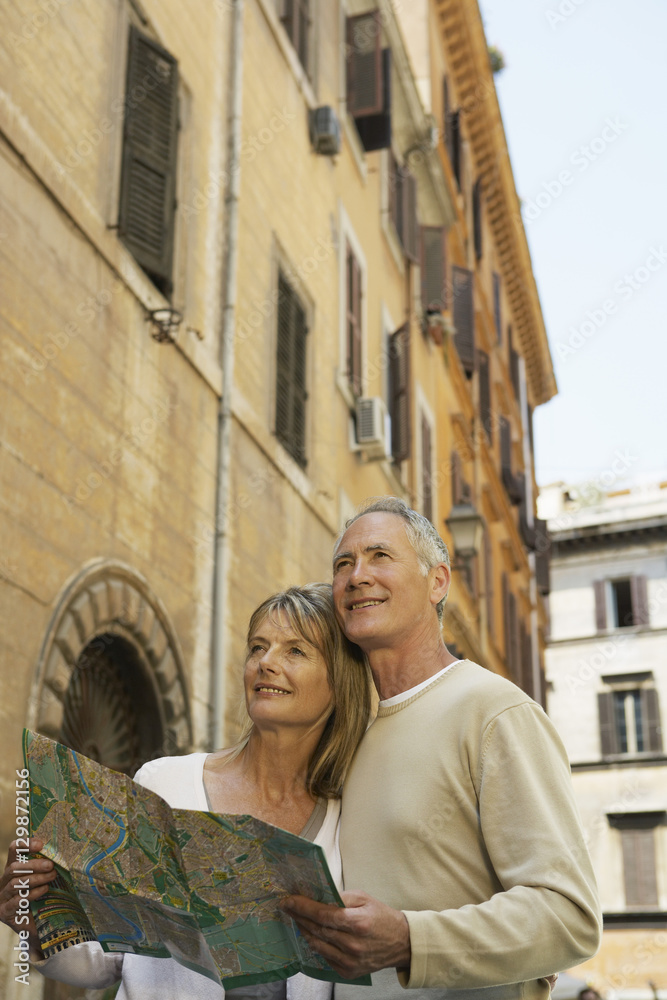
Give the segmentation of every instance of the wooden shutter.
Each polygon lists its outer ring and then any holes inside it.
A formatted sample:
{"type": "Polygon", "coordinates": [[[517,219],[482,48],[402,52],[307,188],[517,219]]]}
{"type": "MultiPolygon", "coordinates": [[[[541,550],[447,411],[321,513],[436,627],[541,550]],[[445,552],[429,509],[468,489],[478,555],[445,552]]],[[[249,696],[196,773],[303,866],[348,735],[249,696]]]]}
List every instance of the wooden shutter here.
{"type": "Polygon", "coordinates": [[[459,190],[461,185],[461,146],[460,123],[460,110],[456,110],[448,115],[448,126],[446,130],[447,141],[446,144],[452,169],[458,185],[459,190]]]}
{"type": "Polygon", "coordinates": [[[518,641],[518,627],[516,597],[510,590],[508,574],[504,572],[502,576],[503,627],[504,635],[506,667],[511,678],[515,679],[520,666],[517,653],[518,641]]]}
{"type": "Polygon", "coordinates": [[[461,363],[467,376],[471,377],[474,371],[475,361],[474,297],[473,292],[474,274],[470,271],[462,267],[452,266],[453,319],[455,330],[455,342],[461,363]]]}
{"type": "Polygon", "coordinates": [[[524,691],[532,698],[534,698],[534,688],[533,669],[532,638],[529,630],[522,625],[521,628],[521,657],[522,679],[521,685],[524,691]]]}
{"type": "Polygon", "coordinates": [[[485,526],[484,536],[485,574],[486,610],[487,622],[488,633],[493,636],[495,632],[494,593],[494,583],[493,560],[492,542],[489,529],[485,526]]]}
{"type": "Polygon", "coordinates": [[[307,333],[306,314],[295,292],[281,274],[279,278],[276,380],[276,435],[286,449],[303,468],[306,464],[305,446],[306,428],[306,339],[307,333]]]}
{"type": "Polygon", "coordinates": [[[536,584],[538,592],[543,596],[547,596],[550,592],[550,539],[546,527],[546,522],[539,519],[535,519],[535,536],[536,540],[535,569],[536,584]]]}
{"type": "Polygon", "coordinates": [[[473,225],[473,231],[475,254],[477,260],[480,260],[483,254],[482,208],[482,182],[480,177],[473,186],[472,197],[473,225]]]}
{"type": "Polygon", "coordinates": [[[656,752],[661,752],[663,748],[662,732],[658,693],[655,688],[643,687],[640,691],[645,750],[656,752]]]}
{"type": "Polygon", "coordinates": [[[658,902],[655,857],[655,839],[654,828],[621,829],[626,907],[657,907],[658,902]]]}
{"type": "Polygon", "coordinates": [[[452,505],[456,505],[462,502],[463,487],[463,483],[460,454],[456,451],[452,451],[451,456],[451,472],[452,494],[452,505]]]}
{"type": "Polygon", "coordinates": [[[362,301],[362,283],[360,266],[348,243],[346,256],[347,310],[347,371],[349,383],[356,396],[362,395],[362,338],[361,323],[362,301]]]}
{"type": "Polygon", "coordinates": [[[421,424],[422,452],[421,456],[422,474],[422,512],[431,522],[433,519],[432,476],[432,438],[431,427],[426,416],[422,413],[421,424]]]}
{"type": "Polygon", "coordinates": [[[403,214],[403,223],[402,244],[406,255],[412,262],[417,262],[419,258],[419,229],[417,213],[417,182],[415,177],[408,169],[404,167],[403,192],[404,203],[403,214]]]}
{"type": "Polygon", "coordinates": [[[438,313],[447,308],[446,247],[446,228],[441,226],[421,226],[421,296],[422,308],[425,313],[438,313]]]}
{"type": "Polygon", "coordinates": [[[381,61],[383,101],[381,109],[377,114],[366,114],[362,116],[354,115],[356,128],[365,151],[368,152],[391,147],[392,130],[391,125],[391,50],[387,48],[381,52],[381,61]]]}
{"type": "Polygon", "coordinates": [[[493,441],[492,426],[490,369],[488,354],[482,351],[478,351],[479,402],[480,417],[482,425],[487,435],[490,445],[493,441]]]}
{"type": "Polygon", "coordinates": [[[606,630],[607,626],[607,612],[606,589],[606,581],[602,580],[597,580],[593,582],[595,602],[595,615],[596,629],[598,632],[606,630]]]}
{"type": "Polygon", "coordinates": [[[378,12],[374,11],[353,17],[347,18],[347,109],[352,117],[357,118],[381,113],[384,105],[384,96],[381,41],[381,29],[378,12]]]}
{"type": "Polygon", "coordinates": [[[493,274],[493,299],[494,317],[497,339],[499,343],[502,341],[502,325],[501,302],[501,278],[495,271],[493,274]]]}
{"type": "Polygon", "coordinates": [[[649,614],[647,592],[647,580],[645,575],[635,575],[630,578],[633,619],[633,625],[645,625],[649,624],[649,614]]]}
{"type": "Polygon", "coordinates": [[[171,295],[174,237],[178,115],[178,66],[173,56],[131,25],[129,36],[118,231],[120,237],[141,266],[165,296],[171,295]]]}
{"type": "Polygon", "coordinates": [[[614,713],[613,692],[600,692],[597,697],[598,702],[599,725],[601,752],[602,756],[614,754],[618,752],[618,744],[614,713]]]}
{"type": "Polygon", "coordinates": [[[411,425],[410,418],[410,357],[409,326],[406,324],[390,336],[389,350],[390,409],[392,434],[392,457],[396,463],[408,458],[410,454],[411,425]]]}

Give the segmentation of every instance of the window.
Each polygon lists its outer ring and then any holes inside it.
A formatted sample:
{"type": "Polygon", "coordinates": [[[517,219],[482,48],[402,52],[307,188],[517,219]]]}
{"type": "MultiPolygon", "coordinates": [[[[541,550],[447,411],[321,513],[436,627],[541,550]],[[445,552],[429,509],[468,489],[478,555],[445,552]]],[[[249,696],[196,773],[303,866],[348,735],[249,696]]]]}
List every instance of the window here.
{"type": "Polygon", "coordinates": [[[512,437],[510,421],[502,415],[499,419],[501,461],[501,477],[511,503],[519,505],[522,501],[523,495],[521,480],[513,474],[512,459],[512,437]]]}
{"type": "Polygon", "coordinates": [[[171,296],[175,219],[176,166],[178,122],[178,68],[174,58],[150,38],[131,26],[129,35],[118,230],[119,236],[143,269],[166,298],[171,296]]]}
{"type": "Polygon", "coordinates": [[[606,676],[601,679],[608,688],[598,694],[601,751],[602,755],[654,753],[662,751],[662,737],[658,693],[654,686],[652,673],[648,671],[631,674],[606,676]]]}
{"type": "Polygon", "coordinates": [[[411,427],[410,422],[410,348],[409,325],[405,324],[389,337],[389,407],[391,420],[392,454],[393,461],[398,463],[408,458],[410,454],[411,427]]]}
{"type": "Polygon", "coordinates": [[[347,359],[346,368],[348,381],[355,396],[360,396],[362,392],[362,332],[361,328],[362,306],[362,273],[360,265],[348,242],[346,248],[346,349],[347,359]]]}
{"type": "Polygon", "coordinates": [[[608,814],[609,825],[620,831],[626,908],[634,910],[658,909],[658,892],[656,872],[656,858],[655,831],[664,821],[665,813],[660,811],[619,814],[608,814]]]}
{"type": "Polygon", "coordinates": [[[510,376],[516,401],[520,406],[520,356],[513,346],[512,328],[508,325],[508,344],[510,376]]]}
{"type": "Polygon", "coordinates": [[[306,353],[307,321],[305,309],[298,296],[281,272],[279,276],[277,316],[276,411],[275,433],[277,437],[289,453],[302,468],[306,465],[305,441],[306,433],[306,353]]]}
{"type": "Polygon", "coordinates": [[[393,224],[400,243],[407,257],[413,261],[418,261],[418,239],[419,229],[417,219],[417,187],[416,180],[407,167],[399,165],[391,151],[389,157],[389,214],[393,224]]]}
{"type": "Polygon", "coordinates": [[[483,253],[482,211],[482,184],[481,179],[478,179],[473,186],[472,197],[473,228],[475,255],[477,260],[481,260],[483,253]]]}
{"type": "Polygon", "coordinates": [[[460,121],[460,110],[452,111],[448,82],[446,76],[443,80],[443,132],[445,144],[451,166],[459,188],[461,181],[461,144],[460,121]]]}
{"type": "Polygon", "coordinates": [[[491,389],[489,357],[487,353],[482,351],[478,351],[479,404],[480,419],[487,436],[490,445],[493,441],[492,426],[491,389]]]}
{"type": "Polygon", "coordinates": [[[495,272],[493,272],[493,298],[494,318],[497,340],[500,344],[502,340],[502,324],[501,301],[501,277],[495,272]]]}
{"type": "Polygon", "coordinates": [[[432,445],[432,428],[431,423],[425,412],[421,412],[421,482],[422,512],[425,517],[433,522],[433,498],[432,465],[433,452],[432,445]]]}
{"type": "Polygon", "coordinates": [[[594,581],[595,610],[597,631],[603,631],[609,628],[623,628],[649,624],[649,614],[646,577],[641,574],[617,579],[594,581]]]}
{"type": "Polygon", "coordinates": [[[440,313],[448,307],[447,286],[446,229],[441,226],[421,226],[421,254],[420,265],[421,287],[421,300],[423,313],[440,313]]]}
{"type": "Polygon", "coordinates": [[[381,27],[378,13],[374,11],[347,19],[346,29],[347,35],[346,70],[347,110],[354,120],[364,149],[368,152],[389,147],[391,143],[391,50],[381,48],[381,27]]]}
{"type": "Polygon", "coordinates": [[[310,0],[283,0],[281,20],[287,34],[293,46],[306,73],[309,71],[309,42],[311,21],[310,12],[310,0]]]}
{"type": "Polygon", "coordinates": [[[467,377],[471,378],[475,368],[475,344],[474,299],[473,294],[474,276],[472,272],[462,267],[452,266],[453,323],[455,328],[455,343],[460,360],[467,377]]]}

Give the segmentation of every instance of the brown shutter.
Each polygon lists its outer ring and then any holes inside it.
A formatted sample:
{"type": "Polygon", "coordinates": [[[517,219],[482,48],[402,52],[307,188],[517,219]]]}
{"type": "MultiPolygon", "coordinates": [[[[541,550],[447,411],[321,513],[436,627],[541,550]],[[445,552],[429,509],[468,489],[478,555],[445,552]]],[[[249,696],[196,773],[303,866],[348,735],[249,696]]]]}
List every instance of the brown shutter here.
{"type": "Polygon", "coordinates": [[[473,273],[465,268],[452,266],[453,319],[455,330],[455,342],[461,363],[467,376],[471,377],[474,371],[475,363],[475,340],[474,317],[473,273]]]}
{"type": "Polygon", "coordinates": [[[508,347],[509,359],[510,375],[514,393],[517,403],[520,403],[520,384],[519,361],[520,356],[513,346],[513,333],[510,325],[508,328],[508,347]]]}
{"type": "Polygon", "coordinates": [[[473,234],[476,260],[480,260],[483,254],[482,213],[482,182],[480,177],[475,183],[473,187],[472,198],[473,224],[473,234]]]}
{"type": "Polygon", "coordinates": [[[509,581],[507,573],[503,571],[502,578],[502,599],[503,621],[503,630],[505,654],[505,658],[508,671],[511,677],[512,669],[511,665],[512,649],[512,626],[510,606],[510,596],[509,581]]]}
{"type": "Polygon", "coordinates": [[[607,626],[606,582],[603,580],[597,580],[593,582],[595,601],[595,614],[596,628],[597,632],[606,630],[607,626]]]}
{"type": "Polygon", "coordinates": [[[422,449],[422,513],[431,521],[433,520],[432,475],[432,441],[431,428],[426,416],[422,414],[421,425],[422,449]]]}
{"type": "Polygon", "coordinates": [[[440,312],[447,308],[446,249],[446,228],[441,226],[421,226],[421,296],[422,308],[425,313],[440,312]]]}
{"type": "Polygon", "coordinates": [[[493,441],[492,432],[490,367],[488,354],[482,351],[478,351],[479,403],[480,417],[482,425],[487,435],[490,445],[493,441]]]}
{"type": "Polygon", "coordinates": [[[419,258],[419,229],[417,211],[417,180],[406,168],[403,187],[404,201],[404,208],[403,246],[406,256],[413,262],[417,262],[419,258]]]}
{"type": "Polygon", "coordinates": [[[647,592],[647,580],[645,575],[636,575],[631,577],[631,594],[634,625],[649,625],[649,614],[647,592]]]}
{"type": "Polygon", "coordinates": [[[509,644],[508,665],[510,676],[515,683],[520,683],[521,666],[520,655],[519,629],[517,599],[515,594],[510,589],[508,597],[509,633],[509,644]]]}
{"type": "Polygon", "coordinates": [[[361,395],[362,387],[362,348],[361,315],[362,292],[361,279],[361,268],[348,243],[346,256],[347,264],[347,349],[348,355],[347,360],[348,380],[355,395],[361,395]]]}
{"type": "Polygon", "coordinates": [[[610,692],[600,692],[598,696],[599,727],[600,735],[601,755],[604,756],[610,755],[618,752],[618,748],[617,735],[614,716],[613,694],[610,692]]]}
{"type": "Polygon", "coordinates": [[[406,324],[390,336],[389,349],[390,407],[392,434],[392,457],[396,463],[408,458],[410,454],[411,425],[410,420],[410,357],[409,325],[406,324]]]}
{"type": "Polygon", "coordinates": [[[449,153],[450,133],[450,126],[451,106],[450,102],[448,81],[445,75],[443,78],[443,134],[445,145],[449,153]]]}
{"type": "Polygon", "coordinates": [[[178,120],[178,66],[176,60],[163,48],[131,25],[129,36],[118,231],[120,237],[141,266],[165,296],[171,295],[174,234],[178,120]]]}
{"type": "Polygon", "coordinates": [[[661,752],[663,748],[662,733],[658,693],[655,688],[646,687],[640,689],[641,705],[645,746],[646,751],[661,752]]]}
{"type": "Polygon", "coordinates": [[[451,166],[459,188],[460,190],[461,182],[461,145],[460,122],[460,109],[449,115],[449,126],[447,130],[448,141],[447,145],[451,166]]]}
{"type": "Polygon", "coordinates": [[[521,629],[521,651],[522,681],[521,685],[524,691],[532,698],[534,698],[534,687],[532,655],[532,637],[529,630],[524,628],[522,624],[521,629]]]}
{"type": "Polygon", "coordinates": [[[276,382],[276,435],[285,448],[303,468],[306,464],[305,446],[306,426],[306,339],[307,333],[306,314],[296,294],[281,273],[279,277],[276,382]]]}
{"type": "Polygon", "coordinates": [[[355,118],[382,113],[384,97],[380,22],[378,12],[371,12],[347,19],[347,109],[351,116],[355,118]]]}
{"type": "Polygon", "coordinates": [[[452,506],[462,502],[463,484],[461,464],[461,460],[457,451],[452,451],[451,456],[451,470],[452,492],[452,506]]]}
{"type": "Polygon", "coordinates": [[[494,317],[497,339],[499,343],[502,341],[502,327],[501,304],[501,278],[495,271],[493,274],[493,297],[494,317]]]}
{"type": "Polygon", "coordinates": [[[625,897],[626,907],[649,907],[658,905],[655,857],[655,836],[653,828],[641,828],[637,829],[621,829],[624,873],[625,897]]]}
{"type": "Polygon", "coordinates": [[[494,583],[493,560],[492,542],[490,532],[487,526],[484,533],[485,575],[486,609],[487,621],[487,627],[490,635],[493,636],[495,631],[494,598],[494,583]]]}
{"type": "Polygon", "coordinates": [[[511,429],[509,421],[505,416],[501,416],[499,421],[500,429],[500,446],[501,468],[501,473],[504,479],[507,473],[511,474],[512,470],[511,451],[511,429]]]}
{"type": "Polygon", "coordinates": [[[354,118],[358,134],[365,151],[369,152],[391,147],[392,130],[391,125],[391,50],[387,48],[381,52],[381,61],[383,100],[381,110],[376,114],[366,114],[354,118]]]}

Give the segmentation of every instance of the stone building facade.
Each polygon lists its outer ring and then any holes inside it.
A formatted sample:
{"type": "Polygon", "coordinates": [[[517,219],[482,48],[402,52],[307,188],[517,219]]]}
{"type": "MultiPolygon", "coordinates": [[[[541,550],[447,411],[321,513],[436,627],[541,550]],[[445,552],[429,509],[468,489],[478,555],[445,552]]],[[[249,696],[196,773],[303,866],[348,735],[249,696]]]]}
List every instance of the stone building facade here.
{"type": "Polygon", "coordinates": [[[547,651],[548,711],[565,743],[572,765],[573,781],[599,885],[604,916],[603,942],[598,954],[574,972],[592,983],[607,999],[650,1000],[664,987],[667,964],[667,756],[664,736],[667,701],[667,483],[592,496],[557,484],[540,495],[540,508],[551,530],[551,630],[547,651]]]}

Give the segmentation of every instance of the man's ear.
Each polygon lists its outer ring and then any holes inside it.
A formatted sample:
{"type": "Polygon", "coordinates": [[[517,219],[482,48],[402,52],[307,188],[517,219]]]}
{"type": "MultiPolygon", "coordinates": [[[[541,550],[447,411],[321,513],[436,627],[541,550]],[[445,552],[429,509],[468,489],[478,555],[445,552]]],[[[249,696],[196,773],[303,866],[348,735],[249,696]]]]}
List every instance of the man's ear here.
{"type": "Polygon", "coordinates": [[[431,569],[432,576],[431,601],[434,607],[447,595],[451,580],[451,570],[446,564],[441,562],[431,569]]]}

